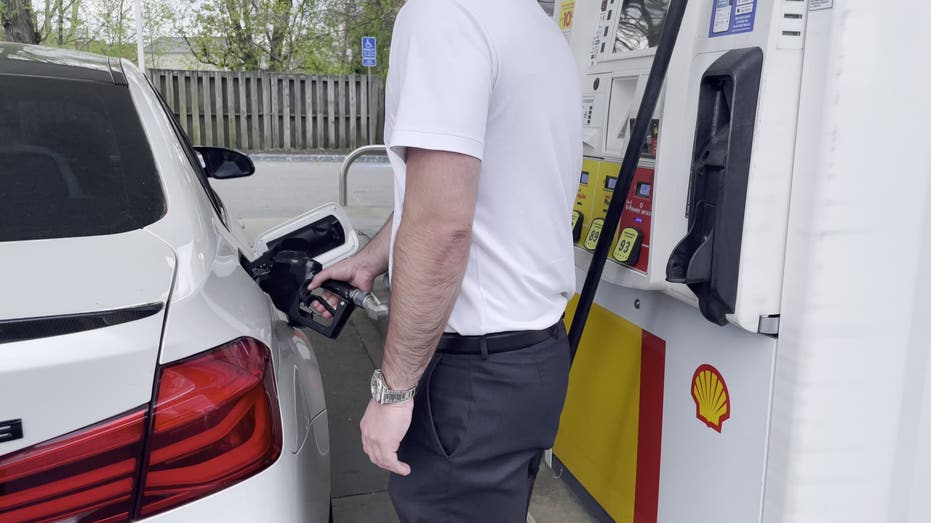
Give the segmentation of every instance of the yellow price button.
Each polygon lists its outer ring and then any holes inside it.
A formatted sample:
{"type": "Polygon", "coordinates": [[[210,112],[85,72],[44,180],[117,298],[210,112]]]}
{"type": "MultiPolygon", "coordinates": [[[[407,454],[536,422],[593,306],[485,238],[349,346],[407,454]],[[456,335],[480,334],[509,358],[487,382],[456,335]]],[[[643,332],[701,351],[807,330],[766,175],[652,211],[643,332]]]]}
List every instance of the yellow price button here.
{"type": "Polygon", "coordinates": [[[613,253],[613,257],[618,261],[622,263],[635,263],[639,257],[640,246],[642,239],[641,233],[635,228],[628,227],[622,230],[618,238],[618,242],[613,253]]]}
{"type": "Polygon", "coordinates": [[[596,218],[592,223],[588,234],[584,242],[584,248],[588,250],[594,250],[598,243],[603,227],[604,219],[600,218],[596,218]]]}

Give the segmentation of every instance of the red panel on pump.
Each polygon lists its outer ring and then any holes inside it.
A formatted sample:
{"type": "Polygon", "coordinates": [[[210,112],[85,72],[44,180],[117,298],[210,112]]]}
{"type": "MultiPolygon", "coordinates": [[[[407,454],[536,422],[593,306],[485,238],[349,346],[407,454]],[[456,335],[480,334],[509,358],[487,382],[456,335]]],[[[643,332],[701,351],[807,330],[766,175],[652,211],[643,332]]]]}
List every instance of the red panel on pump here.
{"type": "Polygon", "coordinates": [[[658,516],[661,448],[666,346],[664,340],[644,330],[642,336],[641,376],[637,460],[637,477],[634,507],[634,523],[656,523],[658,516]]]}
{"type": "Polygon", "coordinates": [[[622,238],[622,232],[626,229],[635,229],[639,234],[641,243],[639,247],[639,255],[628,263],[624,263],[618,248],[612,249],[611,256],[612,261],[623,263],[637,270],[645,273],[648,269],[652,222],[652,209],[654,186],[654,176],[655,170],[651,168],[640,167],[636,169],[616,236],[618,238],[622,238]]]}

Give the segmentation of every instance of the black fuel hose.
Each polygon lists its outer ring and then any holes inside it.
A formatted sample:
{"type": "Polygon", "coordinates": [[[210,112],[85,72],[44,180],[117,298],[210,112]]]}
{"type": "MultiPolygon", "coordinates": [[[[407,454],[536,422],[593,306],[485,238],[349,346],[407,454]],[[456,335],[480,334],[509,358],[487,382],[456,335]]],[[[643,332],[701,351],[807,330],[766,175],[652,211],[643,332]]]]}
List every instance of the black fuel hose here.
{"type": "Polygon", "coordinates": [[[617,184],[607,211],[601,234],[593,255],[568,335],[570,344],[572,359],[574,360],[600,281],[613,238],[616,233],[640,157],[640,150],[655,111],[687,5],[687,0],[672,0],[668,9],[654,59],[634,126],[628,141],[617,184]]]}

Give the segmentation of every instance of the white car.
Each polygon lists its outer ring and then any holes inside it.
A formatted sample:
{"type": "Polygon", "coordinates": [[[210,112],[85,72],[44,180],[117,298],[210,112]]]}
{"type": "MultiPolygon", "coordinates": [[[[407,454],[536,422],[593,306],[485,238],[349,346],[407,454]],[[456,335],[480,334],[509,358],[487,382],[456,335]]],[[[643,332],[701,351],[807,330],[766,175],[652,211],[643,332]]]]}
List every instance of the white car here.
{"type": "Polygon", "coordinates": [[[144,520],[160,522],[323,522],[329,515],[330,474],[328,423],[318,364],[306,337],[290,326],[254,278],[270,278],[269,256],[288,249],[329,264],[354,252],[359,242],[341,209],[333,204],[307,213],[260,236],[253,248],[242,241],[208,179],[249,175],[255,168],[246,156],[219,148],[195,150],[147,79],[130,62],[48,48],[0,43],[0,522],[118,522],[144,520]]]}

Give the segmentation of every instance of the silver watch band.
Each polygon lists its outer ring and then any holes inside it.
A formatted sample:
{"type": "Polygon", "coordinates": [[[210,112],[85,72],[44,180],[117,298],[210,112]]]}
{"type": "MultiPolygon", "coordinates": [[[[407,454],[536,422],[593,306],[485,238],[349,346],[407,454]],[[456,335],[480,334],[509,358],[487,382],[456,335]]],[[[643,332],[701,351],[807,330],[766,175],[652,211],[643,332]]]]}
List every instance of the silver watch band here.
{"type": "Polygon", "coordinates": [[[371,391],[373,400],[381,404],[395,404],[410,400],[415,396],[416,386],[406,390],[393,390],[389,388],[385,381],[380,369],[376,369],[373,374],[371,382],[371,391]]]}
{"type": "Polygon", "coordinates": [[[380,403],[386,404],[404,402],[414,397],[414,389],[402,391],[397,390],[383,389],[382,391],[380,403]]]}

